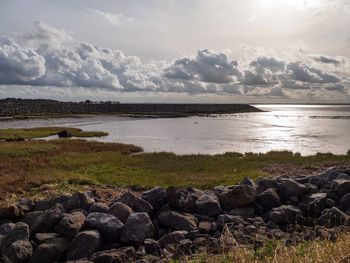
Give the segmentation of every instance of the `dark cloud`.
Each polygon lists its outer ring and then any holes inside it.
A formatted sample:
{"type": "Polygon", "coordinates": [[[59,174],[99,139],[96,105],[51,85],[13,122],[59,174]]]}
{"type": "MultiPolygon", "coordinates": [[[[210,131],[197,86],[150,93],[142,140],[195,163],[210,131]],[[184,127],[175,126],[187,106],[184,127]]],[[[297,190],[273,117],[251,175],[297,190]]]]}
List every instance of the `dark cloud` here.
{"type": "Polygon", "coordinates": [[[313,58],[315,61],[324,63],[328,64],[332,64],[337,65],[341,63],[341,62],[333,58],[324,56],[318,56],[320,57],[315,57],[313,58]]]}
{"type": "Polygon", "coordinates": [[[299,62],[292,62],[288,64],[287,68],[291,73],[291,75],[292,79],[308,83],[333,83],[338,82],[341,80],[340,79],[333,75],[332,75],[325,73],[318,69],[310,67],[298,61],[299,62]]]}

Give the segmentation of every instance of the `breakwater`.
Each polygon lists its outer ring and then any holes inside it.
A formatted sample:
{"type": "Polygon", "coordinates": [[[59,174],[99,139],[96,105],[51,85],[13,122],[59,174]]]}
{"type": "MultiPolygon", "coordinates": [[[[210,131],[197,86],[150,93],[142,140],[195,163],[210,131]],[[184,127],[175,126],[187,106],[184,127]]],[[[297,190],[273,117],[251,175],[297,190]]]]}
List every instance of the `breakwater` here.
{"type": "Polygon", "coordinates": [[[150,114],[169,115],[173,114],[182,115],[220,114],[226,114],[244,112],[257,112],[261,110],[247,104],[127,104],[119,103],[121,104],[107,103],[90,103],[80,102],[81,103],[70,102],[40,103],[10,102],[0,102],[0,116],[31,115],[58,114],[78,114],[101,113],[139,114],[150,114]]]}

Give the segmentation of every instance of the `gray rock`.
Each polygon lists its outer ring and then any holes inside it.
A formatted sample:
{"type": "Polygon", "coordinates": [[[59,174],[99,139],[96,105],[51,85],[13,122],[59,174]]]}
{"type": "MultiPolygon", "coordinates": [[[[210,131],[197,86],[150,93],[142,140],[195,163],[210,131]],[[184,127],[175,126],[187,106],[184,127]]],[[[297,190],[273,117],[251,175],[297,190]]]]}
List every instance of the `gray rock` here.
{"type": "Polygon", "coordinates": [[[145,239],[144,242],[145,249],[147,254],[151,254],[156,256],[160,256],[161,252],[160,251],[161,248],[159,242],[153,239],[145,239]]]}
{"type": "Polygon", "coordinates": [[[72,196],[70,195],[61,195],[61,196],[53,198],[45,199],[43,199],[36,201],[34,209],[36,211],[43,211],[47,210],[51,208],[57,204],[61,204],[62,205],[64,209],[66,209],[65,204],[69,199],[72,196]]]}
{"type": "Polygon", "coordinates": [[[189,233],[186,231],[175,231],[168,234],[166,234],[158,241],[160,246],[163,247],[166,245],[174,243],[176,244],[180,242],[182,240],[186,239],[186,235],[189,233]]]}
{"type": "Polygon", "coordinates": [[[257,196],[254,187],[247,185],[235,185],[229,190],[224,192],[219,195],[219,199],[222,207],[225,211],[229,211],[233,209],[238,208],[245,206],[249,206],[251,204],[255,201],[257,196]]]}
{"type": "Polygon", "coordinates": [[[158,219],[159,223],[164,226],[177,230],[182,230],[191,231],[197,228],[197,220],[193,215],[185,213],[173,211],[168,210],[170,211],[164,211],[159,214],[158,219]]]}
{"type": "Polygon", "coordinates": [[[145,212],[149,214],[151,214],[153,211],[153,207],[146,201],[129,192],[125,193],[120,197],[120,198],[116,200],[116,202],[120,202],[127,205],[128,206],[135,212],[140,213],[145,212]]]}
{"type": "Polygon", "coordinates": [[[214,194],[217,196],[226,191],[227,191],[228,188],[225,186],[222,185],[214,187],[214,194]]]}
{"type": "Polygon", "coordinates": [[[227,214],[222,214],[224,215],[219,215],[219,216],[216,222],[217,226],[217,227],[219,230],[223,229],[223,228],[225,224],[229,224],[230,226],[234,226],[239,225],[244,223],[244,219],[240,216],[229,215],[227,214]]]}
{"type": "Polygon", "coordinates": [[[255,209],[253,208],[238,208],[231,210],[229,213],[229,215],[240,216],[244,218],[253,218],[255,213],[255,209]]]}
{"type": "Polygon", "coordinates": [[[334,192],[340,196],[342,196],[350,192],[350,180],[341,179],[339,180],[335,180],[333,181],[333,185],[332,187],[334,192]]]}
{"type": "Polygon", "coordinates": [[[105,251],[97,252],[92,255],[90,259],[94,261],[94,263],[106,263],[110,262],[112,263],[133,262],[134,257],[136,252],[134,248],[132,247],[125,247],[117,249],[113,249],[105,251]]]}
{"type": "Polygon", "coordinates": [[[31,257],[33,253],[33,249],[31,244],[29,241],[29,228],[27,224],[20,222],[15,224],[15,227],[1,240],[0,255],[4,256],[11,262],[25,262],[31,257]]]}
{"type": "Polygon", "coordinates": [[[309,217],[318,217],[325,208],[325,203],[327,194],[325,193],[315,193],[317,194],[313,194],[306,196],[304,196],[298,207],[303,211],[304,216],[309,217]]]}
{"type": "Polygon", "coordinates": [[[74,212],[70,214],[64,214],[63,218],[62,218],[56,226],[55,231],[62,236],[65,236],[73,238],[80,230],[83,226],[85,222],[85,215],[82,213],[78,212],[74,212]]]}
{"type": "Polygon", "coordinates": [[[337,202],[332,199],[328,198],[327,197],[325,201],[325,205],[327,208],[331,208],[337,205],[337,202]]]}
{"type": "Polygon", "coordinates": [[[90,207],[93,205],[94,201],[91,197],[86,194],[88,193],[75,192],[66,202],[66,206],[68,211],[75,209],[81,208],[85,210],[85,211],[89,211],[90,207]]]}
{"type": "Polygon", "coordinates": [[[184,255],[185,254],[190,255],[192,252],[192,241],[189,239],[184,239],[179,242],[177,247],[177,251],[180,255],[184,255]]]}
{"type": "Polygon", "coordinates": [[[28,198],[20,198],[18,201],[18,203],[22,209],[24,213],[30,212],[34,209],[35,203],[32,199],[28,198]]]}
{"type": "Polygon", "coordinates": [[[262,189],[262,191],[260,192],[262,192],[269,188],[277,188],[277,183],[275,178],[271,178],[261,177],[254,183],[259,186],[257,187],[262,189]]]}
{"type": "Polygon", "coordinates": [[[255,182],[248,177],[245,177],[240,184],[243,185],[247,185],[251,186],[255,188],[257,188],[257,185],[254,183],[255,182]]]}
{"type": "Polygon", "coordinates": [[[15,224],[13,223],[5,223],[7,224],[2,224],[0,227],[0,235],[6,235],[12,231],[15,227],[15,224]]]}
{"type": "Polygon", "coordinates": [[[125,223],[130,215],[133,213],[132,209],[128,206],[127,205],[120,202],[116,202],[108,209],[108,213],[113,215],[119,219],[122,223],[125,223]]]}
{"type": "Polygon", "coordinates": [[[146,213],[135,213],[131,215],[130,215],[127,220],[121,232],[120,237],[120,241],[127,244],[142,244],[146,238],[153,238],[154,236],[154,227],[150,218],[148,214],[146,213]]]}
{"type": "Polygon", "coordinates": [[[115,216],[109,214],[97,212],[95,212],[90,214],[86,217],[85,224],[88,228],[91,228],[96,229],[100,231],[103,238],[106,242],[112,243],[118,240],[120,232],[123,227],[123,223],[118,220],[115,216]]]}
{"type": "Polygon", "coordinates": [[[292,224],[297,222],[302,215],[302,211],[297,207],[289,205],[282,205],[282,206],[275,208],[273,208],[269,216],[270,220],[275,223],[278,224],[292,224]]]}
{"type": "Polygon", "coordinates": [[[199,221],[199,224],[198,229],[200,233],[205,234],[212,234],[216,232],[217,230],[216,222],[201,221],[200,223],[199,221]]]}
{"type": "Polygon", "coordinates": [[[102,202],[97,202],[93,204],[92,204],[89,210],[88,209],[88,213],[99,212],[108,213],[108,205],[102,202]]]}
{"type": "Polygon", "coordinates": [[[56,237],[49,240],[45,243],[40,244],[36,250],[35,250],[33,255],[31,259],[31,262],[35,263],[50,262],[57,262],[64,261],[66,256],[66,253],[68,249],[70,242],[71,241],[67,238],[61,237],[56,237]]]}
{"type": "Polygon", "coordinates": [[[0,201],[0,220],[7,219],[15,219],[19,218],[23,216],[23,211],[21,207],[16,203],[12,203],[4,201],[0,201]]]}
{"type": "Polygon", "coordinates": [[[222,211],[219,201],[217,197],[209,194],[204,194],[195,201],[195,209],[198,214],[205,215],[211,217],[215,217],[221,213],[222,211]]]}
{"type": "Polygon", "coordinates": [[[51,240],[58,237],[58,234],[56,233],[36,233],[34,236],[33,240],[37,243],[40,244],[44,243],[48,243],[51,240]]]}
{"type": "Polygon", "coordinates": [[[152,205],[152,206],[155,210],[159,210],[163,205],[167,203],[167,196],[166,191],[164,188],[158,187],[157,187],[145,192],[144,191],[142,195],[142,199],[143,199],[152,205]]]}
{"type": "MultiPolygon", "coordinates": [[[[350,209],[350,193],[349,193],[345,195],[340,199],[339,203],[339,207],[344,211],[349,211],[350,209]]],[[[0,233],[1,235],[1,230],[0,233]]]]}
{"type": "Polygon", "coordinates": [[[349,226],[350,224],[350,217],[346,214],[337,208],[335,207],[329,209],[325,209],[321,216],[317,221],[319,225],[323,225],[327,227],[332,227],[341,225],[345,225],[349,226]]]}
{"type": "Polygon", "coordinates": [[[195,205],[196,197],[186,190],[177,188],[178,187],[171,186],[166,189],[168,203],[171,207],[183,212],[189,213],[193,213],[195,210],[195,205]]]}
{"type": "Polygon", "coordinates": [[[293,196],[295,196],[300,199],[301,197],[309,192],[309,189],[305,186],[299,183],[298,183],[292,179],[284,179],[278,186],[279,193],[283,196],[283,198],[286,200],[290,199],[293,196]]]}
{"type": "Polygon", "coordinates": [[[275,189],[271,188],[270,188],[268,189],[267,189],[259,195],[257,199],[257,203],[266,211],[267,211],[275,207],[281,206],[280,205],[280,199],[275,189]]]}
{"type": "Polygon", "coordinates": [[[53,232],[53,230],[56,224],[60,221],[63,216],[63,206],[60,204],[56,203],[53,207],[49,209],[42,212],[42,211],[31,212],[25,215],[22,219],[22,221],[28,224],[30,228],[30,234],[32,235],[36,233],[46,233],[53,232]]]}
{"type": "Polygon", "coordinates": [[[77,234],[72,241],[69,246],[69,249],[67,255],[67,259],[70,260],[74,260],[82,258],[87,258],[91,255],[100,247],[101,243],[101,239],[100,234],[98,230],[87,230],[89,231],[84,231],[77,234]]]}

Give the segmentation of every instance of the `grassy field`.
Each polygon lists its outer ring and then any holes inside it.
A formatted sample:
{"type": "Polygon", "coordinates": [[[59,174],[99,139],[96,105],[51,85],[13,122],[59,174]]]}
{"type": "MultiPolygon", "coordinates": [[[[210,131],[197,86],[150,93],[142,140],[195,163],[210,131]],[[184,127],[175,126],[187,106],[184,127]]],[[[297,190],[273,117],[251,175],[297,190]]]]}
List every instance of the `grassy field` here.
{"type": "Polygon", "coordinates": [[[99,137],[108,135],[108,133],[97,131],[83,131],[80,129],[76,128],[54,127],[42,127],[38,128],[18,129],[4,129],[0,130],[0,139],[6,140],[11,139],[21,138],[26,139],[38,138],[45,137],[53,135],[56,135],[63,130],[66,130],[72,134],[72,136],[79,137],[99,137]]]}
{"type": "Polygon", "coordinates": [[[84,140],[62,139],[63,140],[41,141],[0,142],[0,197],[5,198],[6,194],[21,191],[26,191],[32,188],[48,183],[61,183],[77,185],[94,184],[92,185],[114,184],[120,186],[149,188],[157,185],[165,187],[172,185],[183,187],[191,186],[206,189],[222,184],[229,185],[239,182],[246,176],[256,179],[260,177],[273,176],[283,174],[299,174],[312,173],[333,165],[350,165],[350,153],[345,155],[319,154],[306,157],[288,152],[272,152],[264,154],[256,154],[248,153],[243,155],[238,153],[229,153],[218,155],[177,155],[169,153],[139,153],[143,150],[137,146],[112,143],[89,142],[84,140]]]}

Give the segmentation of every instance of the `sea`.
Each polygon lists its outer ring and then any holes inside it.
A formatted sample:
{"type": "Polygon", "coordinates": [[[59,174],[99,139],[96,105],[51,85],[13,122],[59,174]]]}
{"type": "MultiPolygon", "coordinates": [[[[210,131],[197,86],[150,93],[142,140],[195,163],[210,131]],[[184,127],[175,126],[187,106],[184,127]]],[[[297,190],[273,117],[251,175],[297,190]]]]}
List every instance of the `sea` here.
{"type": "MultiPolygon", "coordinates": [[[[142,147],[145,152],[171,152],[177,154],[221,154],[227,152],[235,152],[244,153],[248,152],[261,153],[286,150],[305,155],[312,155],[319,152],[323,153],[346,154],[350,149],[350,105],[301,105],[279,104],[260,104],[255,106],[264,112],[216,115],[205,117],[168,118],[135,118],[107,115],[98,115],[83,117],[14,120],[0,121],[0,128],[25,128],[55,126],[75,127],[88,131],[103,131],[108,132],[109,136],[88,139],[104,142],[117,142],[137,145],[142,147]]],[[[56,139],[55,135],[44,139],[56,139]]]]}

